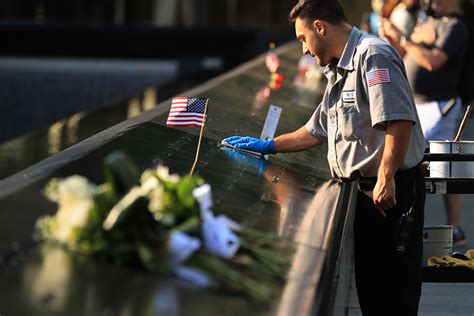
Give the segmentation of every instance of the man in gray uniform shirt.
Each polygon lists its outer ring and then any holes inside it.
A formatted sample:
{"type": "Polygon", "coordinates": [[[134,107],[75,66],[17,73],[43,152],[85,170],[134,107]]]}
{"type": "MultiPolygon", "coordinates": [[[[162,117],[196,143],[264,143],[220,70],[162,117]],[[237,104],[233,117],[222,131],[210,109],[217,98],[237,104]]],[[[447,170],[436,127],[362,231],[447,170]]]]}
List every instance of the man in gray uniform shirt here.
{"type": "Polygon", "coordinates": [[[419,166],[424,150],[424,140],[402,60],[396,51],[385,41],[366,35],[348,24],[344,13],[337,0],[300,0],[290,13],[290,19],[294,21],[297,39],[302,42],[304,54],[310,54],[323,66],[328,82],[322,101],[306,125],[293,132],[268,140],[236,136],[226,138],[224,142],[237,147],[267,154],[301,151],[326,142],[328,146],[328,159],[332,174],[336,178],[343,180],[361,176],[354,224],[356,285],[361,309],[364,315],[416,315],[421,291],[421,271],[422,237],[425,191],[424,182],[419,166]],[[414,221],[413,231],[404,253],[397,252],[397,224],[402,215],[410,210],[414,221]]]}

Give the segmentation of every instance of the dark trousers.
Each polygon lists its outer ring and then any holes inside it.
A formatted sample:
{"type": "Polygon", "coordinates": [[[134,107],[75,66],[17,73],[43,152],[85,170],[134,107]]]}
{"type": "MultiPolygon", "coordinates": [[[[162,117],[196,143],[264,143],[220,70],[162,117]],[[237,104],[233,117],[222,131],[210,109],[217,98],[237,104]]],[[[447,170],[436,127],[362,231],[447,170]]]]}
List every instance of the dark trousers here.
{"type": "MultiPolygon", "coordinates": [[[[360,305],[363,315],[401,315],[405,316],[417,314],[421,292],[422,276],[421,262],[422,258],[422,238],[424,214],[425,194],[424,178],[419,167],[397,172],[395,177],[397,203],[395,207],[387,211],[387,218],[383,218],[376,210],[371,198],[359,191],[357,201],[354,230],[355,274],[357,291],[360,305]],[[401,255],[395,251],[397,240],[396,235],[398,220],[402,214],[408,211],[413,205],[414,224],[405,253],[401,255]]],[[[377,181],[373,179],[373,184],[377,181]]]]}

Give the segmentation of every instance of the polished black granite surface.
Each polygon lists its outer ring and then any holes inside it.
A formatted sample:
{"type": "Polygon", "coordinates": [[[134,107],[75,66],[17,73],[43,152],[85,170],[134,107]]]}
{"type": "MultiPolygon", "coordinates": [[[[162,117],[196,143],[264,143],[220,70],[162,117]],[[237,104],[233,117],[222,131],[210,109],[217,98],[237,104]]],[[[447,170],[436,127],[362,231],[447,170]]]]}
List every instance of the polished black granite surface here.
{"type": "MultiPolygon", "coordinates": [[[[53,213],[56,207],[42,196],[41,190],[51,177],[64,177],[74,174],[82,174],[98,184],[103,181],[102,160],[108,153],[120,149],[130,155],[142,170],[160,163],[169,166],[171,172],[183,175],[188,173],[193,163],[198,137],[198,129],[172,129],[164,126],[170,105],[168,101],[149,111],[121,123],[57,154],[0,182],[0,249],[1,253],[0,280],[0,315],[287,315],[309,315],[314,311],[315,297],[325,266],[326,256],[333,242],[335,225],[345,218],[339,218],[340,198],[343,186],[330,180],[324,147],[297,154],[279,154],[264,160],[216,147],[223,138],[236,134],[259,136],[270,104],[282,107],[283,111],[277,134],[297,129],[307,121],[317,104],[318,95],[314,94],[310,102],[300,103],[292,81],[296,73],[300,50],[298,45],[290,44],[279,50],[282,61],[281,71],[287,80],[281,91],[273,91],[265,101],[257,100],[256,93],[268,83],[269,75],[260,58],[184,94],[188,96],[210,97],[209,118],[205,131],[196,172],[212,186],[215,205],[214,212],[225,214],[237,221],[258,229],[277,233],[292,241],[296,248],[286,283],[278,291],[281,297],[269,306],[257,306],[243,297],[194,288],[178,281],[139,271],[93,261],[58,248],[38,245],[32,242],[33,225],[40,215],[53,213]]],[[[39,139],[38,146],[49,146],[48,141],[39,139]]]]}

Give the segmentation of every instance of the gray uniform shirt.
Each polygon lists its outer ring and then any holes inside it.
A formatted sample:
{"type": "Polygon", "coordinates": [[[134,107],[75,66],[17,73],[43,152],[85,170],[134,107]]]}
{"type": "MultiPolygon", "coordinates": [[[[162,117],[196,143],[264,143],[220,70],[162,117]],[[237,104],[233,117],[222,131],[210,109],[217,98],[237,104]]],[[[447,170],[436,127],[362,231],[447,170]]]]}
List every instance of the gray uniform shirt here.
{"type": "Polygon", "coordinates": [[[421,161],[424,151],[424,141],[422,132],[402,60],[396,51],[386,41],[364,34],[354,26],[351,33],[342,56],[340,60],[335,60],[324,69],[328,82],[322,101],[317,108],[305,127],[318,140],[328,143],[328,160],[332,171],[332,175],[339,178],[348,177],[355,171],[359,171],[363,177],[371,177],[376,176],[380,165],[384,147],[385,130],[387,121],[396,120],[408,120],[414,123],[408,150],[404,159],[400,166],[400,171],[416,166],[421,161]]]}

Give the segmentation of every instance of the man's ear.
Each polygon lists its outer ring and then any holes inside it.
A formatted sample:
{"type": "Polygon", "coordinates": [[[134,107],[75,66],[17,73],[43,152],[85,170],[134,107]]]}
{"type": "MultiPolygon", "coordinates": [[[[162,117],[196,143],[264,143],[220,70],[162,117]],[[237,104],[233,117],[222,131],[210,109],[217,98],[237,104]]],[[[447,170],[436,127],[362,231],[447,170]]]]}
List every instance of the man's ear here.
{"type": "Polygon", "coordinates": [[[319,35],[324,36],[326,32],[326,23],[321,20],[314,20],[313,22],[313,26],[317,33],[318,31],[319,35]]]}

